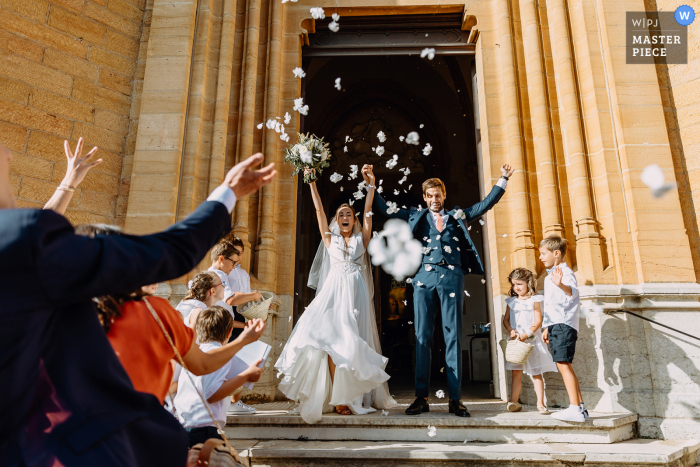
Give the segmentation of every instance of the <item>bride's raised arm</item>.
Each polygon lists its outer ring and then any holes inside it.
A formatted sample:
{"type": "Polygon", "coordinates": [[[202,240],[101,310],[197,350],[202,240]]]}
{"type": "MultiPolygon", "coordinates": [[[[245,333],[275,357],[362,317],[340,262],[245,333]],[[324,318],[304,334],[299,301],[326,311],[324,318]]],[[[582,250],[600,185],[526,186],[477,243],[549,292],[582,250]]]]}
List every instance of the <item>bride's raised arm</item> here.
{"type": "Polygon", "coordinates": [[[372,215],[368,215],[366,214],[372,212],[373,200],[376,187],[375,184],[375,177],[372,170],[374,165],[364,165],[362,169],[362,175],[367,185],[368,192],[366,198],[364,210],[365,214],[363,222],[363,230],[362,228],[364,246],[367,247],[368,244],[372,237],[372,215]]]}
{"type": "MultiPolygon", "coordinates": [[[[327,219],[320,196],[317,189],[315,182],[309,183],[316,212],[319,229],[326,247],[330,247],[331,236],[329,232],[328,220],[327,219]]],[[[313,169],[305,168],[304,175],[306,175],[316,171],[313,169]]]]}

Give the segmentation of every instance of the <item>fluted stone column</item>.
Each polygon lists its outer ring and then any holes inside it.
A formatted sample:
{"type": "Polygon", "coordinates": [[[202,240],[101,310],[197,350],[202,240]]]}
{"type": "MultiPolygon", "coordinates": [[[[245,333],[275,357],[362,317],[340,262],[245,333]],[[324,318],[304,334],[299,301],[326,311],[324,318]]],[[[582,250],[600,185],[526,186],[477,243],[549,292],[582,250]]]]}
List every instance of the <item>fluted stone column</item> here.
{"type": "Polygon", "coordinates": [[[507,130],[509,161],[515,171],[508,185],[508,195],[512,197],[513,214],[515,229],[515,243],[513,265],[527,268],[533,271],[537,269],[537,257],[533,231],[531,225],[531,215],[529,201],[529,191],[527,185],[527,170],[523,145],[519,100],[517,92],[518,86],[516,77],[515,56],[511,26],[512,22],[508,0],[499,0],[497,6],[497,14],[499,41],[499,55],[502,74],[502,91],[504,106],[504,117],[507,130]]]}
{"type": "Polygon", "coordinates": [[[580,279],[593,282],[602,277],[604,265],[601,247],[601,239],[592,201],[589,170],[584,139],[582,119],[579,109],[579,98],[576,79],[574,57],[572,57],[572,44],[568,26],[569,22],[565,0],[547,0],[547,12],[549,19],[554,67],[563,137],[568,181],[571,197],[571,208],[576,228],[576,260],[580,279]]]}
{"type": "MultiPolygon", "coordinates": [[[[261,11],[261,0],[247,0],[245,56],[244,60],[241,111],[238,131],[239,135],[239,144],[236,162],[243,160],[252,155],[255,124],[255,111],[256,105],[255,101],[258,75],[258,54],[261,11]]],[[[233,228],[234,233],[241,238],[245,246],[246,250],[250,250],[248,219],[249,213],[249,198],[247,197],[237,202],[235,210],[235,218],[233,228]]],[[[250,270],[250,257],[248,256],[243,259],[242,268],[250,270]]]]}
{"type": "Polygon", "coordinates": [[[534,142],[534,153],[537,166],[537,182],[539,194],[539,202],[543,228],[543,238],[552,235],[558,235],[564,237],[564,228],[561,217],[561,203],[558,195],[554,147],[552,141],[551,124],[545,72],[543,64],[543,52],[540,40],[540,29],[537,10],[534,0],[520,0],[520,9],[523,32],[523,45],[528,85],[528,97],[531,119],[531,124],[534,142]]]}

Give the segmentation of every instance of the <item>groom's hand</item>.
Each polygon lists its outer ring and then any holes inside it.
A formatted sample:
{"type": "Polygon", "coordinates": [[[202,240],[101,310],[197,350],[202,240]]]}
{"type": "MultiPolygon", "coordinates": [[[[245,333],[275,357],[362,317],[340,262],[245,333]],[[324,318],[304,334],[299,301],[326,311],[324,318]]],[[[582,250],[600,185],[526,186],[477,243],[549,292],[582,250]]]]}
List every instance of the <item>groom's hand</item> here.
{"type": "Polygon", "coordinates": [[[222,184],[232,189],[238,200],[258,190],[263,186],[268,184],[273,181],[277,174],[274,163],[270,164],[264,168],[259,170],[252,170],[252,168],[260,164],[263,160],[263,155],[258,153],[241,162],[233,167],[227,174],[222,184]]]}
{"type": "Polygon", "coordinates": [[[368,184],[366,185],[370,185],[374,183],[375,177],[373,173],[373,165],[366,164],[364,164],[361,171],[364,181],[368,184]]]}
{"type": "Polygon", "coordinates": [[[510,177],[514,172],[514,168],[513,168],[508,164],[504,164],[501,168],[502,175],[506,177],[506,178],[510,178],[510,177]]]}

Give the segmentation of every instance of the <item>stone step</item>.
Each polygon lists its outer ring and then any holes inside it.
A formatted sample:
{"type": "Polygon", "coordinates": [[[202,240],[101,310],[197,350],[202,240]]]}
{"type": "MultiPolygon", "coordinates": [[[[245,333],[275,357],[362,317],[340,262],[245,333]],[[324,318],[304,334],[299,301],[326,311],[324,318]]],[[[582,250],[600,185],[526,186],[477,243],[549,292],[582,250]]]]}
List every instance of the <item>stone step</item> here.
{"type": "Polygon", "coordinates": [[[513,466],[579,466],[616,467],[649,466],[688,467],[696,465],[700,440],[679,440],[669,441],[636,439],[613,444],[545,444],[471,443],[467,444],[426,442],[420,443],[340,441],[259,441],[233,440],[232,444],[239,452],[242,461],[249,467],[319,467],[323,466],[382,467],[417,466],[422,465],[455,467],[459,465],[478,466],[508,465],[513,466]]]}
{"type": "Polygon", "coordinates": [[[318,424],[309,425],[297,415],[287,415],[289,406],[276,410],[270,409],[271,404],[254,415],[246,416],[229,415],[226,432],[229,439],[336,441],[354,440],[359,441],[454,442],[511,443],[555,443],[608,444],[635,438],[637,415],[626,413],[615,414],[590,412],[591,419],[583,423],[561,422],[548,415],[540,415],[534,407],[525,406],[522,412],[510,413],[505,410],[505,404],[469,404],[471,418],[460,418],[448,413],[446,404],[431,404],[431,412],[415,416],[405,416],[403,407],[390,410],[386,416],[380,411],[371,414],[346,416],[326,413],[318,424]],[[428,426],[436,426],[436,436],[428,437],[428,426]]]}

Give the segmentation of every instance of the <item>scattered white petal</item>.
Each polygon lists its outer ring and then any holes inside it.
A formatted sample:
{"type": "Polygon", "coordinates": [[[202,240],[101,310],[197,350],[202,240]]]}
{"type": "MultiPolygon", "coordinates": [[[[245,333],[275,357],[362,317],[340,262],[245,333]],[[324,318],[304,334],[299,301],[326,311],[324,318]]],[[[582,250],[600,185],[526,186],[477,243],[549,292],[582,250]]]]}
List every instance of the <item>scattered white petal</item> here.
{"type": "Polygon", "coordinates": [[[456,297],[455,296],[455,293],[450,293],[449,297],[450,296],[452,298],[456,297]]]}
{"type": "Polygon", "coordinates": [[[347,146],[344,146],[344,152],[347,153],[348,151],[348,150],[347,146]]]}
{"type": "Polygon", "coordinates": [[[349,175],[349,179],[352,179],[350,180],[357,178],[358,174],[358,170],[359,170],[357,165],[351,165],[351,172],[349,175]]]}
{"type": "Polygon", "coordinates": [[[404,136],[400,136],[399,139],[402,143],[403,142],[405,138],[404,136]]]}
{"type": "Polygon", "coordinates": [[[423,254],[426,255],[430,254],[431,250],[429,247],[424,247],[423,250],[423,254]]]}
{"type": "Polygon", "coordinates": [[[262,129],[262,128],[264,124],[262,123],[258,124],[257,127],[258,129],[262,129]]]}
{"type": "Polygon", "coordinates": [[[387,138],[383,131],[379,131],[379,132],[377,135],[377,137],[381,143],[385,142],[387,138]]]}
{"type": "Polygon", "coordinates": [[[456,220],[461,219],[465,219],[466,217],[466,216],[463,211],[464,210],[458,209],[457,209],[453,215],[453,218],[456,220]]]}
{"type": "Polygon", "coordinates": [[[406,283],[410,284],[411,282],[412,284],[412,278],[407,278],[406,281],[406,283]]]}
{"type": "Polygon", "coordinates": [[[343,179],[343,176],[337,173],[333,173],[330,178],[330,181],[334,183],[336,183],[343,179]]]}
{"type": "Polygon", "coordinates": [[[337,90],[341,90],[342,89],[341,84],[341,78],[336,78],[335,83],[335,87],[337,90]]]}
{"type": "Polygon", "coordinates": [[[421,58],[423,58],[427,56],[429,60],[432,60],[434,58],[435,54],[435,49],[433,48],[426,48],[421,51],[421,58]]]}
{"type": "Polygon", "coordinates": [[[383,179],[379,181],[379,185],[382,185],[383,181],[383,179]]]}
{"type": "Polygon", "coordinates": [[[479,219],[480,226],[481,225],[485,225],[485,222],[481,219],[479,219]]]}
{"type": "Polygon", "coordinates": [[[348,136],[346,136],[346,141],[345,139],[346,144],[348,142],[350,142],[354,140],[348,136]]]}
{"type": "Polygon", "coordinates": [[[344,191],[344,187],[341,186],[340,189],[341,192],[344,191]]]}
{"type": "Polygon", "coordinates": [[[442,373],[444,372],[444,368],[443,366],[440,370],[441,374],[442,373]]]}
{"type": "Polygon", "coordinates": [[[405,176],[397,183],[402,184],[407,180],[407,177],[405,176]]]}
{"type": "Polygon", "coordinates": [[[419,134],[416,132],[411,132],[407,135],[406,140],[407,145],[408,144],[417,145],[419,144],[419,134]]]}
{"type": "Polygon", "coordinates": [[[408,189],[410,190],[412,188],[412,184],[409,184],[408,189]]]}
{"type": "Polygon", "coordinates": [[[382,415],[384,416],[388,416],[389,414],[389,412],[383,409],[382,410],[382,415]]]}
{"type": "Polygon", "coordinates": [[[427,156],[431,153],[433,148],[432,147],[430,144],[431,143],[427,143],[423,150],[423,154],[426,156],[427,156]]]}
{"type": "MultiPolygon", "coordinates": [[[[365,196],[363,191],[362,190],[358,190],[358,191],[353,193],[355,199],[361,199],[365,196]]],[[[359,214],[358,212],[357,214],[359,214]]]]}
{"type": "Polygon", "coordinates": [[[330,31],[334,32],[338,32],[339,30],[339,23],[336,21],[331,21],[328,26],[330,31]]]}
{"type": "Polygon", "coordinates": [[[448,267],[450,270],[454,270],[454,265],[448,265],[448,267]]]}
{"type": "Polygon", "coordinates": [[[388,160],[386,164],[386,167],[390,169],[392,169],[397,165],[398,161],[398,156],[394,154],[393,158],[388,160]]]}
{"type": "Polygon", "coordinates": [[[464,292],[467,297],[470,297],[470,294],[465,290],[464,292]]]}
{"type": "Polygon", "coordinates": [[[416,285],[419,287],[423,286],[424,284],[419,281],[418,280],[416,285]]]}
{"type": "Polygon", "coordinates": [[[394,191],[394,195],[398,195],[400,194],[399,190],[395,189],[394,191]]]}
{"type": "Polygon", "coordinates": [[[469,228],[466,230],[471,230],[472,226],[471,225],[467,227],[469,228]]]}
{"type": "Polygon", "coordinates": [[[356,200],[349,200],[348,203],[350,206],[354,206],[353,205],[355,201],[356,200]]]}
{"type": "Polygon", "coordinates": [[[406,205],[402,205],[403,210],[404,209],[407,209],[407,206],[406,205]]]}
{"type": "MultiPolygon", "coordinates": [[[[377,238],[373,238],[368,245],[367,250],[370,254],[374,265],[380,266],[397,280],[402,280],[406,277],[412,275],[419,268],[422,261],[422,244],[413,238],[412,232],[408,223],[399,219],[390,219],[385,224],[384,229],[377,238]]],[[[391,211],[398,212],[396,205],[387,202],[388,207],[387,212],[391,211]]]]}
{"type": "Polygon", "coordinates": [[[452,250],[450,246],[446,245],[445,244],[444,249],[448,254],[453,252],[452,251],[452,250]]]}
{"type": "Polygon", "coordinates": [[[321,7],[312,7],[311,9],[310,7],[310,12],[313,18],[317,20],[324,19],[325,17],[325,13],[323,8],[321,7]]]}
{"type": "Polygon", "coordinates": [[[294,75],[298,78],[302,78],[306,76],[305,72],[304,71],[301,67],[295,67],[293,71],[294,75]]]}
{"type": "Polygon", "coordinates": [[[375,148],[375,152],[376,152],[378,156],[382,156],[384,154],[385,150],[386,149],[382,146],[378,146],[375,148]]]}
{"type": "Polygon", "coordinates": [[[293,110],[298,111],[300,114],[307,115],[309,109],[308,105],[304,105],[303,102],[303,97],[294,100],[294,106],[293,110]]]}
{"type": "Polygon", "coordinates": [[[365,215],[365,217],[369,217],[373,216],[373,212],[369,211],[371,212],[367,212],[365,215]]]}
{"type": "Polygon", "coordinates": [[[486,280],[485,282],[485,279],[481,279],[481,283],[484,284],[485,284],[486,280]]]}
{"type": "Polygon", "coordinates": [[[426,271],[431,271],[433,269],[432,266],[428,265],[426,265],[425,268],[426,271]]]}
{"type": "Polygon", "coordinates": [[[289,317],[289,322],[293,321],[292,320],[292,316],[289,317]]]}
{"type": "Polygon", "coordinates": [[[390,214],[397,213],[399,210],[395,202],[387,201],[387,214],[390,214]]]}
{"type": "Polygon", "coordinates": [[[407,300],[402,300],[403,303],[406,307],[407,303],[407,300]]]}
{"type": "Polygon", "coordinates": [[[503,236],[504,238],[507,237],[507,234],[504,234],[503,236]]]}
{"type": "Polygon", "coordinates": [[[289,124],[291,121],[291,116],[288,111],[285,113],[284,122],[285,124],[289,124]]]}
{"type": "Polygon", "coordinates": [[[337,13],[333,13],[331,16],[334,21],[339,21],[340,17],[341,16],[337,13]]]}
{"type": "Polygon", "coordinates": [[[445,394],[443,390],[439,390],[436,392],[436,396],[441,399],[445,397],[445,394]]]}
{"type": "Polygon", "coordinates": [[[428,240],[428,238],[429,237],[425,236],[423,238],[424,241],[428,240]]]}
{"type": "Polygon", "coordinates": [[[432,241],[432,239],[428,239],[427,242],[427,243],[431,243],[432,241]]]}
{"type": "Polygon", "coordinates": [[[419,127],[419,128],[423,129],[421,128],[424,128],[424,124],[420,124],[419,127]]]}
{"type": "Polygon", "coordinates": [[[506,256],[504,256],[502,260],[505,261],[506,260],[506,256]]]}
{"type": "Polygon", "coordinates": [[[404,175],[408,176],[411,172],[409,168],[403,168],[398,170],[400,170],[400,171],[404,173],[404,175]]]}
{"type": "Polygon", "coordinates": [[[439,240],[441,237],[441,235],[437,235],[436,238],[436,240],[439,240]]]}
{"type": "Polygon", "coordinates": [[[377,193],[380,193],[380,195],[383,191],[383,186],[382,188],[381,186],[377,188],[377,193]]]}
{"type": "Polygon", "coordinates": [[[408,324],[411,325],[414,323],[412,321],[408,321],[408,324]]]}
{"type": "Polygon", "coordinates": [[[440,276],[440,278],[444,278],[444,274],[440,276]]]}
{"type": "Polygon", "coordinates": [[[459,241],[460,240],[456,237],[453,237],[454,242],[455,241],[459,241]]]}
{"type": "Polygon", "coordinates": [[[658,165],[653,164],[646,167],[641,174],[641,181],[650,188],[654,197],[659,198],[677,185],[674,183],[666,183],[663,171],[658,165]]]}

